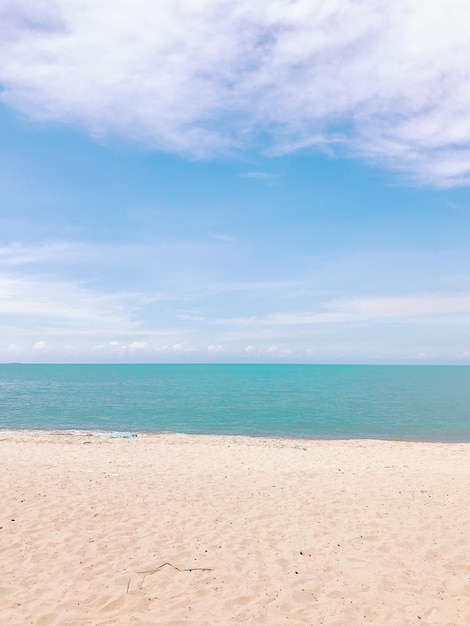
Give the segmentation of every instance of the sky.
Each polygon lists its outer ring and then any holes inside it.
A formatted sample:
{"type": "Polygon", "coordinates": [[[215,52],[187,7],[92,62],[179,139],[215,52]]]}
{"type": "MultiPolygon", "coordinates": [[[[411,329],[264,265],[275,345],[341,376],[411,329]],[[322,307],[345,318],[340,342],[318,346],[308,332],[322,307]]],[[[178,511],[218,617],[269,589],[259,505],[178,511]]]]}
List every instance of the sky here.
{"type": "Polygon", "coordinates": [[[163,362],[470,364],[470,4],[465,0],[259,0],[41,0],[3,0],[0,6],[0,362],[114,363],[163,362]]]}

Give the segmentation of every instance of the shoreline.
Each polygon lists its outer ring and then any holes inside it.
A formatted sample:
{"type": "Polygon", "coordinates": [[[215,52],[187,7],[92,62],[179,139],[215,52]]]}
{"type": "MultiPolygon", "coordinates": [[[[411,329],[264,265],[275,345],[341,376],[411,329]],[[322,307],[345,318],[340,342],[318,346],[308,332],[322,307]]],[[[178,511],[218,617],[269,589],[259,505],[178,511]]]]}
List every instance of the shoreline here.
{"type": "Polygon", "coordinates": [[[1,499],[0,528],[3,574],[0,584],[0,622],[14,626],[32,623],[38,626],[188,624],[282,624],[338,626],[342,624],[470,624],[469,536],[470,528],[470,444],[367,440],[305,440],[212,435],[148,434],[129,439],[28,431],[1,431],[0,440],[1,499]]]}
{"type": "Polygon", "coordinates": [[[15,437],[16,435],[94,437],[107,437],[114,435],[118,438],[126,438],[122,435],[131,435],[131,438],[143,438],[173,436],[177,437],[214,438],[227,439],[227,438],[252,440],[298,442],[378,442],[389,443],[398,442],[415,444],[470,445],[470,439],[459,440],[423,439],[363,437],[320,437],[316,436],[312,438],[263,434],[258,435],[250,434],[220,433],[203,433],[172,431],[108,430],[102,429],[22,429],[0,428],[0,437],[15,437]]]}

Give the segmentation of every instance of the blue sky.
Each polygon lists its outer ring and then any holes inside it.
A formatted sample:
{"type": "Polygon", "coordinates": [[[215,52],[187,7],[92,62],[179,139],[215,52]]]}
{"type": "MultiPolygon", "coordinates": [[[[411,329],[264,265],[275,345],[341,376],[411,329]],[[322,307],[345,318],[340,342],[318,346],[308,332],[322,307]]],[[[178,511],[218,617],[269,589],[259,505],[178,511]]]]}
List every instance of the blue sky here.
{"type": "Polygon", "coordinates": [[[395,3],[267,0],[254,6],[249,1],[153,2],[146,0],[40,2],[6,0],[0,10],[0,362],[181,362],[470,363],[470,70],[469,10],[467,3],[455,0],[445,3],[400,0],[395,3]]]}

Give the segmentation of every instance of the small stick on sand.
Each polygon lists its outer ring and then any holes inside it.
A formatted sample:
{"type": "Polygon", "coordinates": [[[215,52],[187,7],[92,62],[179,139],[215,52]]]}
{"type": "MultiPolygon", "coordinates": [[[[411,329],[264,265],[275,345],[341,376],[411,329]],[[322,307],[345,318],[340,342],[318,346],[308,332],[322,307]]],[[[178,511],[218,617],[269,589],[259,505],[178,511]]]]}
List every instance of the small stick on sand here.
{"type": "Polygon", "coordinates": [[[213,568],[191,568],[181,569],[168,562],[165,562],[156,568],[152,570],[144,571],[140,571],[138,572],[139,574],[150,575],[155,573],[165,566],[166,565],[168,565],[173,568],[180,572],[189,571],[189,572],[194,571],[213,571],[213,568]]]}
{"type": "Polygon", "coordinates": [[[181,569],[168,562],[165,562],[156,568],[151,570],[136,572],[143,575],[139,588],[142,589],[143,584],[146,576],[151,575],[155,573],[167,565],[180,572],[205,571],[213,571],[213,568],[187,568],[181,569]]]}

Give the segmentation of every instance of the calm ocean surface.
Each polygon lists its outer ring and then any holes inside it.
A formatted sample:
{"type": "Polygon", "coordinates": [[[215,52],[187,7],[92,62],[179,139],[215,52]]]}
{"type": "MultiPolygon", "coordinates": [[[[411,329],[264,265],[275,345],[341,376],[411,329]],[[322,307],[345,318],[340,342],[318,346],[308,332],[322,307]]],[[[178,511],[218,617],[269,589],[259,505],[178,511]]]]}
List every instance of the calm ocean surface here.
{"type": "Polygon", "coordinates": [[[434,441],[470,441],[470,367],[432,366],[236,365],[10,365],[0,365],[0,429],[29,430],[89,430],[249,435],[300,438],[371,438],[434,441]]]}

